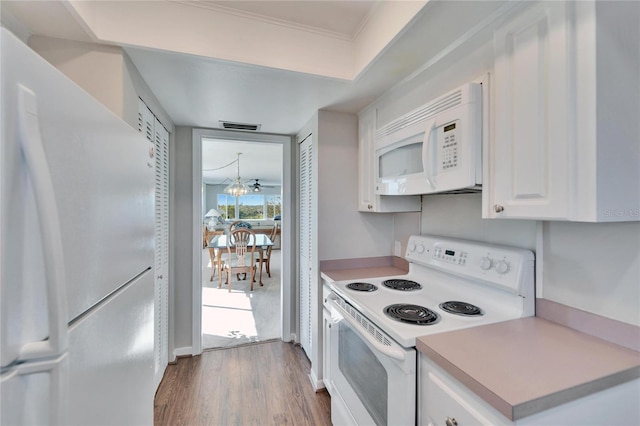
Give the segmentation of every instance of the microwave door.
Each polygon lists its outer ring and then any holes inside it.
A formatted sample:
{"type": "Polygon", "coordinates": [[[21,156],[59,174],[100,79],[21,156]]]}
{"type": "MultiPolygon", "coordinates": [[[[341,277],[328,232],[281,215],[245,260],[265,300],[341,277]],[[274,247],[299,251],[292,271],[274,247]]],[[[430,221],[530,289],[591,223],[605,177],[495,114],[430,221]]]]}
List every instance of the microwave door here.
{"type": "Polygon", "coordinates": [[[430,192],[436,191],[436,175],[438,146],[436,138],[437,138],[437,124],[434,119],[426,129],[425,134],[425,143],[423,143],[423,151],[422,156],[425,173],[425,179],[431,190],[430,192]]]}

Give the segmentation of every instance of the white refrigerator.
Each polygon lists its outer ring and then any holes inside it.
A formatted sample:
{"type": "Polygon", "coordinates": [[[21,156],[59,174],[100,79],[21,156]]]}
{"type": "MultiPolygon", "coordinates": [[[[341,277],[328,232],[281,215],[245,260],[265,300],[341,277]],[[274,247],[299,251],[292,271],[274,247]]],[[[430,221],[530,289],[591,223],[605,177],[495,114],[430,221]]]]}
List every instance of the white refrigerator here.
{"type": "Polygon", "coordinates": [[[0,356],[1,361],[0,425],[60,424],[153,425],[154,371],[154,282],[152,274],[154,242],[154,178],[152,145],[140,134],[39,56],[9,32],[2,28],[0,56],[1,98],[0,183],[0,356]]]}

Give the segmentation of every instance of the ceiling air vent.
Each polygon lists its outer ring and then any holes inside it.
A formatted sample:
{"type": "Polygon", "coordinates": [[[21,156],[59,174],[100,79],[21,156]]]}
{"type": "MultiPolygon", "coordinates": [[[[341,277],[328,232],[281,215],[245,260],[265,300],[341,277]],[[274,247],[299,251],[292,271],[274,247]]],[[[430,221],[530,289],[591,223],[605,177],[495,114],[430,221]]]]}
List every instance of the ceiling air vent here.
{"type": "Polygon", "coordinates": [[[259,124],[240,123],[220,120],[220,122],[221,126],[225,129],[239,130],[252,131],[256,131],[260,129],[261,125],[259,124]]]}

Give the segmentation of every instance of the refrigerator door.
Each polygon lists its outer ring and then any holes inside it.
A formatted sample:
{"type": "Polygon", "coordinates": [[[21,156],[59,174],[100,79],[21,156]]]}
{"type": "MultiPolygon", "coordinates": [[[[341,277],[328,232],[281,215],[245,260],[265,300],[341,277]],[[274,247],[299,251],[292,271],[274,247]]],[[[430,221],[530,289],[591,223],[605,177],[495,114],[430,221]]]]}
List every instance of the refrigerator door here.
{"type": "Polygon", "coordinates": [[[67,346],[66,298],[64,291],[65,276],[63,256],[63,245],[51,172],[47,163],[38,123],[37,100],[32,92],[14,81],[9,83],[4,72],[2,78],[2,140],[0,146],[0,346],[1,367],[6,367],[15,362],[56,356],[64,352],[67,346]],[[11,87],[15,98],[8,102],[4,96],[7,85],[11,87]],[[14,137],[6,137],[9,132],[14,137]]]}
{"type": "Polygon", "coordinates": [[[2,373],[0,377],[0,425],[57,425],[66,423],[66,418],[64,410],[65,405],[65,374],[68,366],[66,353],[55,358],[46,361],[30,362],[18,365],[2,373]]]}
{"type": "Polygon", "coordinates": [[[148,271],[111,296],[96,308],[73,323],[69,331],[68,425],[153,425],[153,404],[155,389],[153,381],[154,361],[154,304],[153,300],[154,284],[152,270],[148,271]]]}
{"type": "MultiPolygon", "coordinates": [[[[2,29],[2,62],[3,142],[13,143],[20,139],[20,128],[15,125],[20,119],[18,105],[21,91],[32,93],[46,162],[49,169],[60,222],[66,279],[67,309],[66,319],[69,323],[153,264],[154,193],[153,146],[140,134],[8,32],[2,29]]],[[[37,250],[37,242],[27,249],[37,250]]]]}

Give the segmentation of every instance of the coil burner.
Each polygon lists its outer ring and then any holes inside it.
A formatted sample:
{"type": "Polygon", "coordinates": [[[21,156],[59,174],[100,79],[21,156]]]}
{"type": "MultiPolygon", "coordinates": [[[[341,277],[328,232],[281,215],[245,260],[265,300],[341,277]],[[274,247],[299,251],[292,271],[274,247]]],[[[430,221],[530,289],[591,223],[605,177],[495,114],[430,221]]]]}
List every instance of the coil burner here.
{"type": "Polygon", "coordinates": [[[478,307],[469,303],[465,302],[455,301],[448,301],[443,303],[438,306],[443,310],[452,314],[464,316],[482,316],[483,314],[482,310],[478,307]]]}
{"type": "Polygon", "coordinates": [[[384,311],[388,316],[395,320],[411,324],[422,325],[430,325],[436,323],[439,318],[438,314],[425,307],[411,304],[394,304],[386,307],[384,311]]]}
{"type": "Polygon", "coordinates": [[[363,282],[354,282],[346,285],[346,288],[356,291],[371,292],[375,291],[379,288],[377,286],[371,283],[363,282]]]}
{"type": "Polygon", "coordinates": [[[395,290],[408,291],[417,290],[422,288],[422,285],[414,281],[403,279],[390,279],[382,282],[384,286],[395,290]]]}

